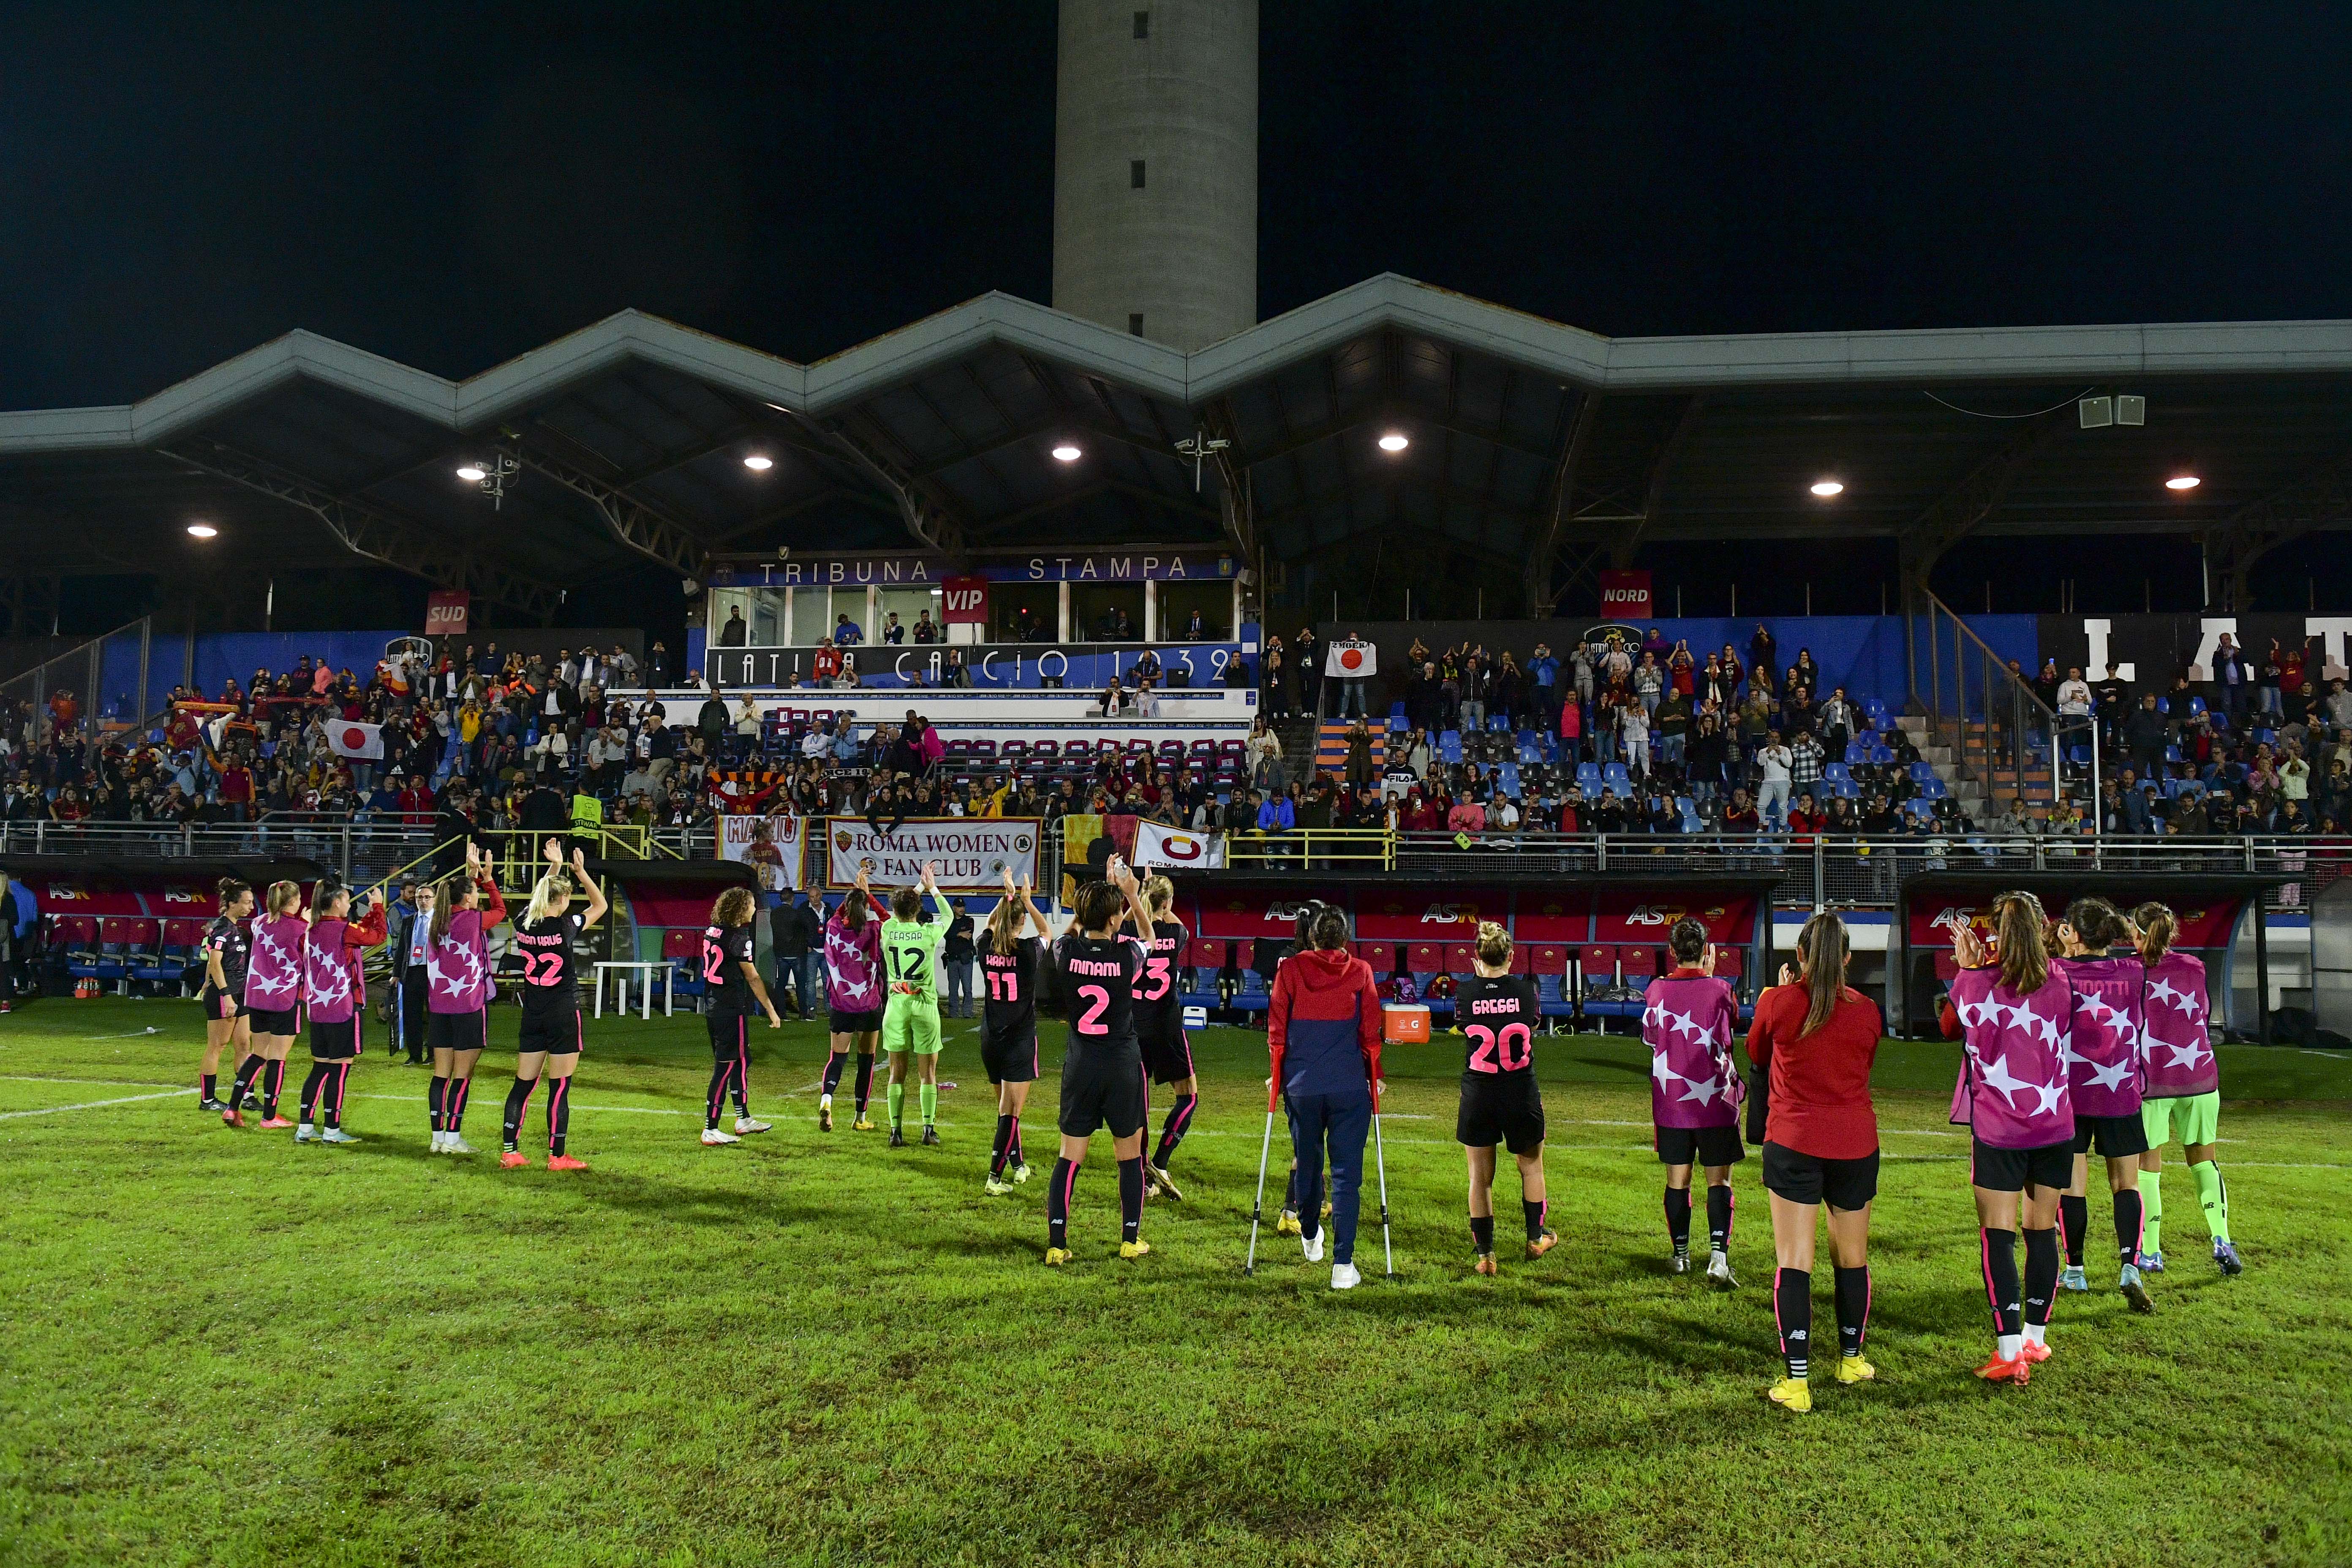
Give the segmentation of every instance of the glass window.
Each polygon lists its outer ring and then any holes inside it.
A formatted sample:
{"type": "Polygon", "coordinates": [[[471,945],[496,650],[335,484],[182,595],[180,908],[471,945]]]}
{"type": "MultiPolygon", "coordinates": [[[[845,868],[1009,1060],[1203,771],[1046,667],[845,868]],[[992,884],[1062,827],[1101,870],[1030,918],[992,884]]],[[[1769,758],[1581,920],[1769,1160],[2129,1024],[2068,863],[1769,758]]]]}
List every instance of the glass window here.
{"type": "Polygon", "coordinates": [[[1158,636],[1164,641],[1188,640],[1190,618],[1197,611],[1202,622],[1199,641],[1232,641],[1237,636],[1233,626],[1233,587],[1228,581],[1162,583],[1159,585],[1158,636]]]}
{"type": "Polygon", "coordinates": [[[1115,584],[1072,584],[1073,636],[1076,640],[1139,642],[1142,638],[1143,588],[1139,583],[1115,584]]]}
{"type": "MultiPolygon", "coordinates": [[[[918,643],[918,628],[927,617],[936,634],[940,625],[942,590],[935,587],[887,587],[877,591],[877,627],[867,628],[868,641],[877,644],[887,644],[892,616],[896,615],[904,647],[918,643]]],[[[938,635],[934,640],[944,641],[943,635],[938,635]]]]}
{"type": "Polygon", "coordinates": [[[709,595],[708,637],[711,646],[775,646],[782,643],[786,590],[761,587],[712,589],[709,595]],[[739,614],[744,623],[740,634],[730,634],[730,624],[739,614]]]}
{"type": "Polygon", "coordinates": [[[1059,641],[1059,585],[1052,582],[992,583],[989,595],[990,640],[1002,643],[1059,641]]]}

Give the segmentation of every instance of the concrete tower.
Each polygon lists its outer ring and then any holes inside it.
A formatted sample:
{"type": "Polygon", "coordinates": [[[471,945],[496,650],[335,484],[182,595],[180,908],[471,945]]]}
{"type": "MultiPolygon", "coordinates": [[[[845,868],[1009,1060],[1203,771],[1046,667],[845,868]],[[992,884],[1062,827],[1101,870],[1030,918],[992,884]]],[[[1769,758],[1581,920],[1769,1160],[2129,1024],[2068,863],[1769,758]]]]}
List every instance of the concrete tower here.
{"type": "Polygon", "coordinates": [[[1243,331],[1256,322],[1258,0],[1061,0],[1059,16],[1053,304],[1060,310],[1190,352],[1243,331]]]}

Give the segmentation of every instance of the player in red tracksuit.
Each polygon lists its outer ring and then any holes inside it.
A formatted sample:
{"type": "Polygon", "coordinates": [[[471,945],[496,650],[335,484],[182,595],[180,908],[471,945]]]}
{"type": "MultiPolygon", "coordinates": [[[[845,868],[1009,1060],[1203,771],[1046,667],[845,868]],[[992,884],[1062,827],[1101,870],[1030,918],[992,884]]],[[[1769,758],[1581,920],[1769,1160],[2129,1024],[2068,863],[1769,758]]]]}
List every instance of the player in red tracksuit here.
{"type": "Polygon", "coordinates": [[[1277,972],[1267,1015],[1273,1079],[1286,1100],[1297,1167],[1296,1184],[1304,1251],[1309,1261],[1319,1261],[1323,1253],[1319,1210],[1326,1146],[1331,1164],[1333,1289],[1353,1289],[1361,1279],[1351,1259],[1358,1215],[1363,1148],[1381,1090],[1381,1004],[1370,965],[1347,952],[1348,921],[1342,910],[1325,907],[1307,922],[1308,949],[1287,959],[1277,972]]]}

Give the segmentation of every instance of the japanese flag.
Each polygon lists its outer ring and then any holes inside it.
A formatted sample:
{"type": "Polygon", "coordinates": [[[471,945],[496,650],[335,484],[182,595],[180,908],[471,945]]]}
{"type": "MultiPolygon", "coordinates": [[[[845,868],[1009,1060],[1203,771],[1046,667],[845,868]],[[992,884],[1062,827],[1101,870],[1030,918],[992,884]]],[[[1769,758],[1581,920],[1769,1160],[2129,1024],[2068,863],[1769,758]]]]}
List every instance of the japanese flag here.
{"type": "Polygon", "coordinates": [[[1377,672],[1377,646],[1370,641],[1359,638],[1339,638],[1327,646],[1325,675],[1347,679],[1370,677],[1377,672]]]}
{"type": "Polygon", "coordinates": [[[335,754],[346,758],[368,760],[382,759],[385,754],[380,725],[345,721],[333,721],[327,725],[331,746],[335,754]]]}

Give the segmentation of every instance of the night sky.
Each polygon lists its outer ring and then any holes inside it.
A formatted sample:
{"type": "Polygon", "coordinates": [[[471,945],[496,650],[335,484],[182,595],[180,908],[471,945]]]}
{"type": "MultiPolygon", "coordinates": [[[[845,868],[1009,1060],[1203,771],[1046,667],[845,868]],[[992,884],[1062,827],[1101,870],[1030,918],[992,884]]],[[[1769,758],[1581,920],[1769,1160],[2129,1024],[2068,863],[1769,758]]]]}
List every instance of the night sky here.
{"type": "MultiPolygon", "coordinates": [[[[629,305],[801,360],[822,356],[991,289],[1049,299],[1055,8],[1046,0],[996,5],[125,6],[15,3],[0,12],[0,407],[129,402],[297,326],[457,377],[629,305]]],[[[1612,334],[2344,316],[2352,234],[2352,8],[1396,5],[1266,0],[1262,59],[1261,314],[1269,316],[1387,269],[1612,334]]]]}

